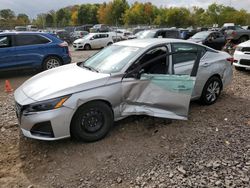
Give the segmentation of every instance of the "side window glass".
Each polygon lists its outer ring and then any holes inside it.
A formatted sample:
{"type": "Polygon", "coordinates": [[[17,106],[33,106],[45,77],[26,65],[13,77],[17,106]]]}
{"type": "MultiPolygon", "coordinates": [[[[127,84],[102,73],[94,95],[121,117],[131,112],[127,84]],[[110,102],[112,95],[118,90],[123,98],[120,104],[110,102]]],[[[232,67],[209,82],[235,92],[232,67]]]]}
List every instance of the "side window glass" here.
{"type": "Polygon", "coordinates": [[[37,35],[15,35],[15,42],[16,46],[21,46],[32,45],[41,44],[45,44],[50,42],[49,40],[41,36],[37,35]]]}
{"type": "Polygon", "coordinates": [[[204,47],[196,45],[190,44],[177,43],[172,45],[173,51],[174,52],[180,52],[182,53],[173,54],[172,58],[173,60],[173,64],[177,64],[195,60],[197,55],[195,54],[197,53],[191,53],[188,51],[201,51],[201,57],[206,53],[206,49],[204,47]]]}
{"type": "Polygon", "coordinates": [[[188,74],[192,73],[191,72],[191,70],[197,57],[197,53],[192,53],[200,51],[201,53],[201,57],[203,57],[206,52],[206,50],[204,47],[193,44],[177,43],[174,44],[172,44],[172,51],[177,53],[172,55],[173,71],[177,74],[181,73],[183,71],[188,74]],[[186,70],[183,69],[182,71],[176,69],[180,66],[177,65],[186,66],[190,68],[186,70]],[[189,71],[187,72],[185,72],[185,71],[189,71]]]}
{"type": "Polygon", "coordinates": [[[12,46],[11,45],[10,37],[8,36],[0,36],[0,48],[4,48],[12,46]]]}
{"type": "Polygon", "coordinates": [[[168,49],[164,46],[165,47],[158,47],[153,49],[149,51],[145,54],[135,63],[135,67],[139,66],[143,66],[142,67],[140,71],[141,73],[150,74],[167,74],[168,68],[168,57],[166,56],[167,50],[168,49]]]}

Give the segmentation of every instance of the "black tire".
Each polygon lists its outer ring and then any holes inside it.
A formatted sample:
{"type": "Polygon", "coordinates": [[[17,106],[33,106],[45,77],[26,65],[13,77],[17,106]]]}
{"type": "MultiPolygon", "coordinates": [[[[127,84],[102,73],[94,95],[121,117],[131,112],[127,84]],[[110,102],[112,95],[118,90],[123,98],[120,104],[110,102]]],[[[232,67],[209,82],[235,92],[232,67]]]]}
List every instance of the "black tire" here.
{"type": "Polygon", "coordinates": [[[112,128],[114,119],[112,110],[108,105],[103,102],[102,102],[96,101],[98,102],[91,102],[79,107],[72,120],[71,125],[71,136],[77,140],[88,142],[92,142],[97,141],[105,137],[110,130],[112,128]]]}
{"type": "Polygon", "coordinates": [[[241,38],[240,36],[239,42],[242,43],[248,40],[248,37],[246,36],[242,36],[241,38]]]}
{"type": "Polygon", "coordinates": [[[113,44],[114,43],[110,42],[106,45],[109,46],[113,44]]]}
{"type": "Polygon", "coordinates": [[[43,65],[42,66],[43,70],[47,70],[58,67],[62,65],[62,63],[61,59],[55,56],[51,56],[47,57],[43,62],[43,65]]]}
{"type": "Polygon", "coordinates": [[[206,82],[206,83],[203,89],[202,94],[200,100],[203,105],[211,105],[215,103],[219,97],[221,93],[221,91],[223,87],[221,79],[216,76],[212,77],[206,82]]]}
{"type": "Polygon", "coordinates": [[[85,50],[91,50],[91,48],[90,44],[85,44],[84,49],[85,50]]]}
{"type": "Polygon", "coordinates": [[[247,70],[243,67],[234,66],[236,67],[234,68],[238,71],[244,71],[247,70]]]}

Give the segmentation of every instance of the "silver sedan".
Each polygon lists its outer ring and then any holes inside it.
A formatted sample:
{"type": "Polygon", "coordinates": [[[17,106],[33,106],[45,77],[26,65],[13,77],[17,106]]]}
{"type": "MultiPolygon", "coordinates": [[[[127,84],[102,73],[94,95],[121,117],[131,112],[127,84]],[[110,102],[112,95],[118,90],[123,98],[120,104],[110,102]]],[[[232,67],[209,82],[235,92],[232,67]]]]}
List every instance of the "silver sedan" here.
{"type": "Polygon", "coordinates": [[[174,39],[145,39],[141,40],[130,40],[117,43],[107,47],[85,61],[64,66],[43,72],[31,78],[22,85],[15,91],[16,111],[22,132],[25,136],[36,139],[45,140],[56,140],[72,136],[77,139],[87,141],[95,141],[104,137],[112,127],[113,122],[131,115],[145,115],[157,117],[182,120],[186,120],[188,115],[190,100],[200,99],[203,104],[208,105],[214,104],[220,95],[222,89],[226,87],[232,80],[232,59],[226,52],[220,52],[198,44],[187,41],[174,39]]]}

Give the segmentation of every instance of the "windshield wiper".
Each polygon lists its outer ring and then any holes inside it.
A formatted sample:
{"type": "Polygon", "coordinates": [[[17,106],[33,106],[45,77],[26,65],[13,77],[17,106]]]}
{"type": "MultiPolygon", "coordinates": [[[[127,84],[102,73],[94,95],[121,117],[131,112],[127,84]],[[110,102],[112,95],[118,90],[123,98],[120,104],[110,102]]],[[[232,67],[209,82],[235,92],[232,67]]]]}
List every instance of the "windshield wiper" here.
{"type": "Polygon", "coordinates": [[[82,67],[87,69],[91,71],[97,72],[98,74],[99,71],[92,67],[84,65],[82,65],[82,67]]]}

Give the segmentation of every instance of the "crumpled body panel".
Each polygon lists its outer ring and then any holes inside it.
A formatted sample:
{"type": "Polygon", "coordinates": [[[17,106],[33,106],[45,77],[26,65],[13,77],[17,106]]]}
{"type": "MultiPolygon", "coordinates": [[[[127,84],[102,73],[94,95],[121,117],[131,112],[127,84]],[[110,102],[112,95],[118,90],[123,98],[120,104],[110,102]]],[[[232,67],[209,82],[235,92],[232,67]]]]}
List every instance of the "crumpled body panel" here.
{"type": "Polygon", "coordinates": [[[124,97],[123,102],[121,106],[121,110],[122,116],[133,115],[147,115],[156,117],[187,120],[189,106],[192,92],[195,82],[195,78],[185,75],[157,75],[143,74],[140,80],[133,79],[123,80],[122,92],[124,97]]]}

